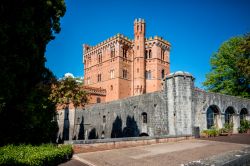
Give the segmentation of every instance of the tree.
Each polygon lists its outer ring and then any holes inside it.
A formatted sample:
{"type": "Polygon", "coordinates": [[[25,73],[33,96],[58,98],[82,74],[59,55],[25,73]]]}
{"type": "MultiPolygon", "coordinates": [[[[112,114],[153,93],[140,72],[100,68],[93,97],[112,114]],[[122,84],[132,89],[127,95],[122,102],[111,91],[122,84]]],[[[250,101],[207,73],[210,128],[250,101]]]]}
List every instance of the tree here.
{"type": "Polygon", "coordinates": [[[244,36],[234,37],[223,43],[219,49],[216,53],[212,55],[210,62],[211,66],[211,72],[206,75],[206,80],[203,84],[209,91],[213,92],[217,92],[229,95],[239,96],[243,97],[250,98],[250,33],[244,36]]]}
{"type": "Polygon", "coordinates": [[[50,126],[55,126],[52,122],[53,115],[55,112],[55,108],[51,102],[47,99],[50,93],[50,85],[54,79],[53,75],[45,66],[45,54],[46,46],[54,37],[54,33],[60,33],[60,19],[64,14],[66,10],[64,0],[35,0],[1,0],[0,5],[0,79],[1,77],[0,86],[0,144],[26,142],[34,143],[48,141],[50,138],[46,135],[56,129],[50,126]],[[33,137],[39,138],[38,140],[33,137]]]}
{"type": "Polygon", "coordinates": [[[78,78],[75,78],[68,76],[69,77],[65,77],[52,85],[52,92],[49,99],[56,104],[63,107],[64,109],[67,105],[71,103],[76,107],[80,106],[84,107],[84,106],[87,102],[88,101],[87,94],[83,88],[83,84],[80,82],[78,78]]]}

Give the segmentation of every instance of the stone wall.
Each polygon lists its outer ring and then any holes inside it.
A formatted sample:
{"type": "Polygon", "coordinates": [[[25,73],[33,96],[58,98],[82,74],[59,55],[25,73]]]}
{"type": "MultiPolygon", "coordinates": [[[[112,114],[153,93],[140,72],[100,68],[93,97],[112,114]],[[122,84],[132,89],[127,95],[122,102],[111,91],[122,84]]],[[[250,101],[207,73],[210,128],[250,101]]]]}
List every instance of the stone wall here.
{"type": "Polygon", "coordinates": [[[240,123],[240,114],[243,109],[247,110],[246,119],[250,120],[249,112],[250,108],[250,100],[232,96],[224,95],[216,93],[210,93],[194,88],[194,79],[192,75],[186,72],[176,72],[167,76],[163,84],[163,90],[158,92],[149,93],[111,102],[97,104],[83,109],[75,109],[71,107],[68,109],[58,110],[58,121],[59,127],[58,140],[73,139],[86,139],[131,137],[144,136],[169,136],[194,135],[194,128],[201,130],[207,129],[207,111],[209,107],[217,108],[218,112],[217,121],[219,128],[223,127],[225,120],[225,111],[229,108],[235,113],[232,115],[234,126],[234,132],[236,133],[240,123]]]}

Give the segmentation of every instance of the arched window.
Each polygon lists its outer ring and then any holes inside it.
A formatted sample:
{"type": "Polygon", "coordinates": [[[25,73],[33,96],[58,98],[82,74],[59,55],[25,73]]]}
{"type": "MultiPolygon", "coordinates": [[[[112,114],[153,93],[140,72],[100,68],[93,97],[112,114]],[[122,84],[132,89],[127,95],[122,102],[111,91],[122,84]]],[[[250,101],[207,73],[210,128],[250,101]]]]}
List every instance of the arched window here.
{"type": "Polygon", "coordinates": [[[152,58],[151,51],[151,50],[150,48],[148,58],[152,58]]]}
{"type": "Polygon", "coordinates": [[[162,79],[166,78],[165,77],[165,71],[166,70],[162,69],[161,74],[162,79]]]}
{"type": "Polygon", "coordinates": [[[225,123],[229,123],[227,124],[232,123],[233,123],[233,116],[235,113],[234,108],[232,107],[228,107],[225,112],[225,123]]]}
{"type": "Polygon", "coordinates": [[[142,119],[143,123],[147,123],[147,114],[148,113],[144,112],[142,114],[142,119]]]}
{"type": "Polygon", "coordinates": [[[149,51],[145,50],[145,59],[149,58],[148,57],[148,52],[149,51]]]}
{"type": "Polygon", "coordinates": [[[244,109],[241,109],[240,114],[240,121],[246,120],[246,115],[247,117],[248,112],[246,108],[242,108],[244,109]]]}
{"type": "Polygon", "coordinates": [[[101,103],[101,98],[99,97],[97,97],[97,103],[101,103]]]}
{"type": "Polygon", "coordinates": [[[207,129],[209,129],[214,126],[216,127],[220,127],[218,125],[220,119],[219,116],[219,110],[217,106],[213,105],[211,106],[207,109],[207,114],[206,112],[207,116],[207,129]]]}

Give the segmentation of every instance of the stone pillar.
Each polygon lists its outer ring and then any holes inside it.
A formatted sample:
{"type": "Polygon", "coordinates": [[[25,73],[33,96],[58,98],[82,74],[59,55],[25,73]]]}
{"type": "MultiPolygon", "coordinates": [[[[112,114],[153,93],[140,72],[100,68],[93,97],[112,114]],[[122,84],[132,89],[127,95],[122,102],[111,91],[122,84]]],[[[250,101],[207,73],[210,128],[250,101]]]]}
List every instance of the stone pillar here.
{"type": "Polygon", "coordinates": [[[240,116],[236,114],[234,114],[233,117],[233,125],[234,123],[233,127],[233,131],[234,135],[236,133],[238,133],[238,129],[240,126],[240,116]]]}
{"type": "Polygon", "coordinates": [[[177,73],[172,73],[167,76],[165,80],[165,94],[167,102],[168,116],[169,135],[175,135],[173,136],[184,135],[192,135],[193,127],[193,125],[192,116],[192,93],[194,85],[194,77],[190,74],[186,72],[175,72],[177,73]]]}

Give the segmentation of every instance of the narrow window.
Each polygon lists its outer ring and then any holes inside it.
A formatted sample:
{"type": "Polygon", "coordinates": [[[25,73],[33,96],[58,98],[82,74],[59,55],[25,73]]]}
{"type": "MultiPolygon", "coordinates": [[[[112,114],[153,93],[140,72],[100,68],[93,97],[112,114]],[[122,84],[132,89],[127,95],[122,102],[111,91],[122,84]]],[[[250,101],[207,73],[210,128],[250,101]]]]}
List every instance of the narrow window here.
{"type": "Polygon", "coordinates": [[[127,70],[123,69],[123,78],[127,78],[127,70]]]}
{"type": "Polygon", "coordinates": [[[98,53],[97,58],[98,56],[98,62],[101,63],[102,61],[102,53],[100,53],[102,52],[98,53]]]}
{"type": "Polygon", "coordinates": [[[145,112],[142,113],[142,117],[143,123],[145,123],[146,125],[147,121],[147,113],[145,112]]]}
{"type": "Polygon", "coordinates": [[[127,58],[127,51],[124,47],[123,50],[123,58],[127,58]]]}
{"type": "Polygon", "coordinates": [[[164,60],[164,51],[165,50],[161,49],[161,59],[164,60]]]}
{"type": "Polygon", "coordinates": [[[151,58],[151,50],[150,48],[148,58],[151,58]]]}
{"type": "Polygon", "coordinates": [[[103,123],[106,123],[106,116],[104,114],[103,119],[103,123]]]}
{"type": "Polygon", "coordinates": [[[97,78],[97,82],[101,82],[101,74],[98,74],[97,78]]]}
{"type": "Polygon", "coordinates": [[[101,103],[101,98],[99,97],[97,97],[97,101],[96,99],[97,103],[101,103]]]}
{"type": "Polygon", "coordinates": [[[166,70],[162,69],[161,74],[162,79],[164,79],[165,75],[165,71],[166,70]]]}
{"type": "Polygon", "coordinates": [[[148,54],[147,56],[148,52],[149,51],[145,50],[145,59],[149,58],[148,57],[148,54]]]}
{"type": "Polygon", "coordinates": [[[139,50],[139,46],[137,46],[137,50],[139,50]]]}
{"type": "Polygon", "coordinates": [[[110,70],[110,77],[111,79],[115,78],[114,70],[110,70]]]}
{"type": "Polygon", "coordinates": [[[111,92],[113,89],[113,85],[111,85],[110,88],[111,92]]]}
{"type": "Polygon", "coordinates": [[[114,58],[115,56],[115,48],[113,48],[115,47],[111,48],[111,58],[114,58]]]}
{"type": "Polygon", "coordinates": [[[137,73],[139,73],[139,68],[137,68],[137,73]]]}

